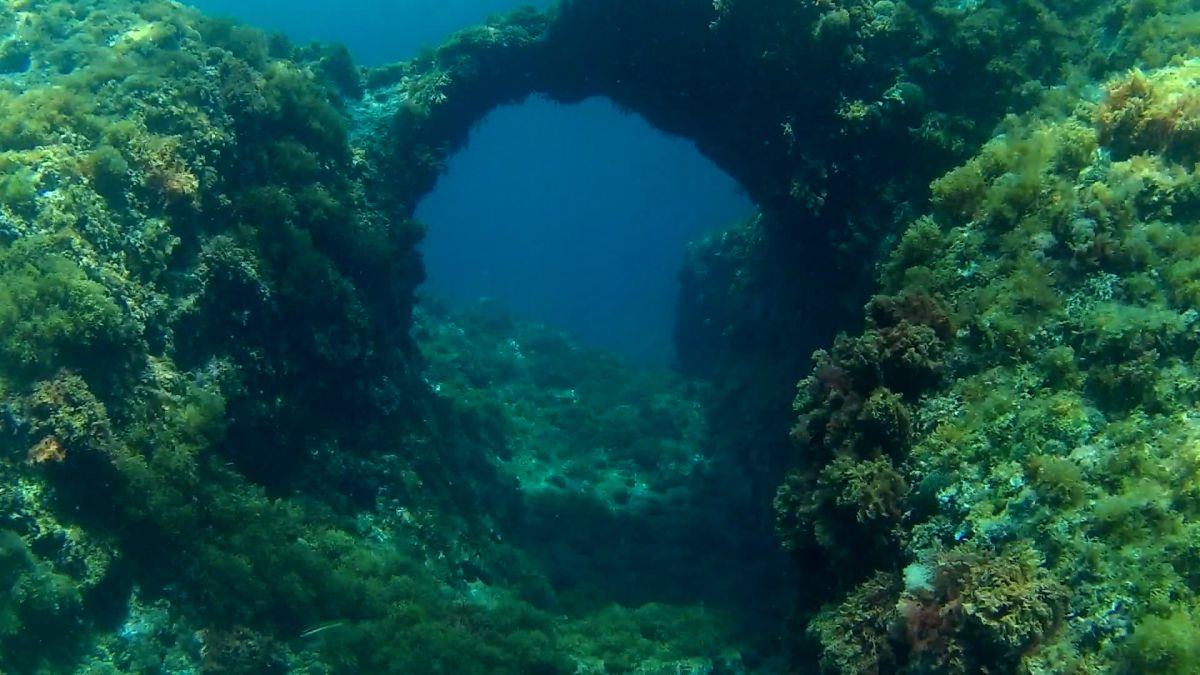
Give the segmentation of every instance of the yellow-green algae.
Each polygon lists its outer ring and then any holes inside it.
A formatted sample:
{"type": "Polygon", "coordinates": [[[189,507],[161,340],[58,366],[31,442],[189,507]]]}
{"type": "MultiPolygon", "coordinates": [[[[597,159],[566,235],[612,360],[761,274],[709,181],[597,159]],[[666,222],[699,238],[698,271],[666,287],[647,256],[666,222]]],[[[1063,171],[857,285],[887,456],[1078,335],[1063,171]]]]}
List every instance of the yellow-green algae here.
{"type": "Polygon", "coordinates": [[[909,309],[899,322],[869,314],[869,329],[861,337],[844,337],[801,385],[799,439],[809,450],[776,499],[783,535],[800,548],[808,535],[833,555],[870,546],[879,555],[841,579],[844,590],[808,624],[824,666],[834,672],[963,672],[1187,672],[1195,662],[1197,500],[1200,306],[1193,288],[1200,186],[1188,138],[1195,121],[1195,62],[1183,61],[1166,69],[1128,72],[1106,81],[1102,98],[1058,114],[1049,109],[1009,120],[978,155],[932,184],[932,212],[911,225],[882,269],[881,301],[906,297],[909,309]],[[914,380],[888,376],[888,368],[914,358],[936,378],[901,396],[913,430],[899,439],[863,440],[874,424],[869,402],[914,380]],[[898,330],[915,335],[944,321],[954,328],[918,351],[868,351],[868,345],[896,343],[898,330]],[[846,462],[864,467],[883,461],[904,490],[871,481],[844,480],[846,462]],[[891,500],[885,512],[846,509],[865,492],[891,500]],[[827,477],[806,493],[810,475],[827,477]],[[914,310],[918,299],[936,312],[914,310]]]}

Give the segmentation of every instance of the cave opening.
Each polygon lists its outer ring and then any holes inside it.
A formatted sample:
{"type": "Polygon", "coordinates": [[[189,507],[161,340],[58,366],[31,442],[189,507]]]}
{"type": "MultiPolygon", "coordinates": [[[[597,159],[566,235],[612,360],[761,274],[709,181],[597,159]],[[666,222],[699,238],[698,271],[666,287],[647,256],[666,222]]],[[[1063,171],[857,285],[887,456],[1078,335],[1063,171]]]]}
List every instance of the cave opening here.
{"type": "Polygon", "coordinates": [[[607,99],[593,98],[566,107],[536,96],[522,104],[497,108],[472,131],[470,145],[448,160],[446,172],[418,208],[417,216],[429,226],[423,250],[427,273],[426,292],[458,303],[488,297],[511,309],[517,315],[567,332],[583,346],[607,350],[638,366],[666,368],[673,360],[672,331],[679,273],[689,241],[748,216],[754,207],[732,179],[700,154],[691,142],[660,133],[638,117],[621,111],[607,99]]]}

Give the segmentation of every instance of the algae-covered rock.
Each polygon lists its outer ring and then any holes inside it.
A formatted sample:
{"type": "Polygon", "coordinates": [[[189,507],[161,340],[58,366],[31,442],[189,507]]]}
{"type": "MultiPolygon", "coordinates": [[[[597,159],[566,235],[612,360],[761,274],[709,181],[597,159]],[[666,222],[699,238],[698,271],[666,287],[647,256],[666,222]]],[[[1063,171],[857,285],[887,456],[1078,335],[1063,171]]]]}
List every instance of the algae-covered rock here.
{"type": "MultiPolygon", "coordinates": [[[[912,408],[914,437],[894,460],[908,484],[911,508],[899,527],[891,559],[868,566],[881,573],[916,564],[930,569],[930,590],[907,591],[898,605],[874,607],[896,623],[885,648],[871,648],[822,628],[811,631],[829,668],[840,673],[871,655],[871,667],[900,672],[975,672],[984,667],[1002,672],[1168,672],[1187,659],[1185,646],[1169,653],[1152,638],[1163,617],[1192,602],[1191,543],[1197,516],[1190,495],[1196,425],[1197,306],[1168,271],[1186,260],[1186,242],[1194,238],[1193,163],[1168,142],[1152,141],[1129,116],[1161,119],[1153,104],[1138,110],[1127,89],[1186,82],[1188,65],[1174,69],[1116,76],[1099,105],[1081,105],[1063,118],[1046,111],[1015,120],[976,157],[933,184],[935,215],[915,222],[884,271],[885,293],[921,291],[941,300],[957,329],[946,337],[944,379],[932,382],[912,408]]],[[[826,626],[872,595],[863,584],[820,612],[812,626],[826,626]]],[[[839,550],[873,551],[871,529],[862,523],[839,539],[839,550]]],[[[798,398],[803,420],[824,419],[823,396],[798,398]]],[[[828,357],[822,357],[802,393],[830,379],[828,357]]],[[[858,479],[845,475],[839,485],[849,490],[858,479]]],[[[800,436],[807,447],[825,436],[800,436]]],[[[795,531],[794,520],[784,519],[785,534],[795,531]]],[[[803,467],[815,461],[809,449],[803,467]]]]}

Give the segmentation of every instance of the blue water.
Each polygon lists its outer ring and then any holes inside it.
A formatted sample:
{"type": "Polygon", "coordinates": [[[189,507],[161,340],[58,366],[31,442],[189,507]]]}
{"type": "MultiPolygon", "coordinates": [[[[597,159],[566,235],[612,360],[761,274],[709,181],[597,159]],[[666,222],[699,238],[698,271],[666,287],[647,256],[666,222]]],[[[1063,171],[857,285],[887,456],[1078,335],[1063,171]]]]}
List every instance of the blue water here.
{"type": "MultiPolygon", "coordinates": [[[[619,112],[612,104],[598,99],[567,107],[536,100],[495,111],[473,132],[469,147],[452,159],[436,190],[422,202],[417,215],[430,225],[423,249],[429,274],[426,291],[454,300],[495,297],[520,315],[568,331],[586,345],[608,349],[644,366],[669,365],[677,273],[688,241],[749,214],[750,200],[737,193],[735,182],[702,157],[691,143],[659,133],[638,117],[619,112]]],[[[203,0],[193,4],[207,11],[235,16],[260,27],[285,32],[296,41],[323,40],[345,43],[360,63],[374,65],[411,57],[423,46],[437,44],[453,31],[481,22],[486,16],[527,4],[543,7],[551,3],[504,0],[311,0],[297,13],[294,3],[277,0],[203,0]]]]}
{"type": "Polygon", "coordinates": [[[662,135],[637,116],[621,113],[608,100],[594,99],[564,107],[541,99],[494,111],[474,132],[468,149],[451,160],[448,171],[417,212],[430,226],[425,248],[430,290],[458,299],[493,296],[520,314],[567,330],[586,344],[610,349],[646,366],[667,365],[671,357],[671,332],[678,273],[688,240],[747,215],[751,207],[747,198],[737,193],[734,181],[702,157],[691,142],[662,135]]]}

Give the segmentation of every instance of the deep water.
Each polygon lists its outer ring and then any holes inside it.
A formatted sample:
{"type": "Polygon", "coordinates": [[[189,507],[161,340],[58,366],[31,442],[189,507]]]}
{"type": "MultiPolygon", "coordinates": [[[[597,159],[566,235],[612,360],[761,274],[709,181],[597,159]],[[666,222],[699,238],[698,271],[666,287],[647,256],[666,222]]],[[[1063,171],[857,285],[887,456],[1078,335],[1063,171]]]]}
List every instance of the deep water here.
{"type": "Polygon", "coordinates": [[[677,280],[688,241],[748,216],[752,206],[730,178],[701,156],[690,142],[669,137],[600,98],[567,107],[536,98],[522,105],[494,110],[473,132],[469,146],[450,161],[446,174],[416,212],[430,227],[423,249],[429,272],[428,290],[462,302],[485,296],[497,299],[522,316],[568,331],[584,344],[613,351],[641,365],[664,367],[671,363],[674,309],[679,289],[677,280]]]}

